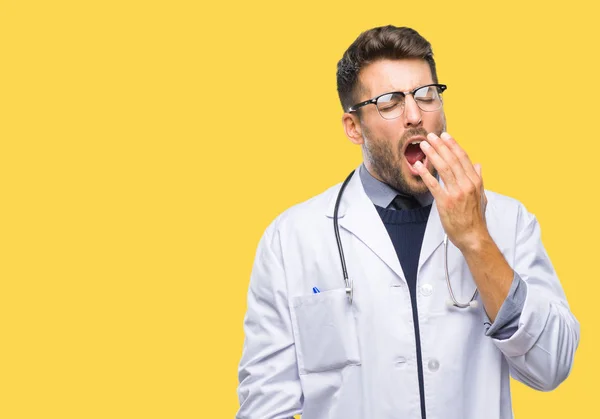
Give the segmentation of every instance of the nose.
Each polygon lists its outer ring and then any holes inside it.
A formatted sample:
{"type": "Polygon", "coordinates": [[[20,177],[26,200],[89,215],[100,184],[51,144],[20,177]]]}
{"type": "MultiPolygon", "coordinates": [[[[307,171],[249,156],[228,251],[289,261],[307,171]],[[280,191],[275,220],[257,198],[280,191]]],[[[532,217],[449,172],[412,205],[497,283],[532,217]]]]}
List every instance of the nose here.
{"type": "Polygon", "coordinates": [[[404,127],[413,127],[420,126],[422,122],[422,115],[421,110],[418,106],[412,95],[407,95],[405,99],[404,120],[404,127]]]}

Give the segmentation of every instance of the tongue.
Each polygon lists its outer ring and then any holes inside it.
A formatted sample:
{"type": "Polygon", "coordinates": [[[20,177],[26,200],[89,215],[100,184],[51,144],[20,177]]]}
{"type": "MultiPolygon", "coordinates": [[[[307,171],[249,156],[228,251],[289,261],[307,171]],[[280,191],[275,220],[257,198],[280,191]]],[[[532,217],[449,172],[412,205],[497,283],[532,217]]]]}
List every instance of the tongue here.
{"type": "Polygon", "coordinates": [[[415,164],[418,159],[422,161],[425,157],[425,155],[422,151],[418,145],[408,145],[405,152],[405,156],[407,160],[411,166],[415,164]]]}

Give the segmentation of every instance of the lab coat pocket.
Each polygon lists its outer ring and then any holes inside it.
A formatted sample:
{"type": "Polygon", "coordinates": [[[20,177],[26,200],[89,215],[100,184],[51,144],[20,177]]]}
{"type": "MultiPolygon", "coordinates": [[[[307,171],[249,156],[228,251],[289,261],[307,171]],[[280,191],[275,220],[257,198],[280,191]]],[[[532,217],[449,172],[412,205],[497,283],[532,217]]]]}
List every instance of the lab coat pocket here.
{"type": "Polygon", "coordinates": [[[336,289],[311,295],[295,297],[292,300],[292,310],[291,310],[300,374],[314,373],[343,368],[348,365],[360,365],[360,359],[356,322],[353,312],[352,306],[349,302],[344,289],[336,289]]]}

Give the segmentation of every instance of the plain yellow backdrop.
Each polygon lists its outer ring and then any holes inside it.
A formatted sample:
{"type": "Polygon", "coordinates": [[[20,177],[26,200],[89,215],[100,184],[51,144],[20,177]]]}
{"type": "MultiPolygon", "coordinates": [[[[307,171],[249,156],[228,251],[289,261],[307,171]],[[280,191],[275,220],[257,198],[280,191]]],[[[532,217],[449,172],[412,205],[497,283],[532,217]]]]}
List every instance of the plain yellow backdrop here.
{"type": "Polygon", "coordinates": [[[344,137],[335,82],[336,62],[361,31],[385,24],[412,26],[433,43],[440,81],[449,85],[445,97],[448,130],[482,167],[486,188],[520,199],[541,223],[543,240],[581,327],[582,338],[570,378],[555,391],[542,394],[513,381],[515,415],[519,418],[599,417],[594,387],[600,374],[598,329],[599,315],[597,174],[598,162],[598,11],[594,3],[580,0],[559,3],[514,1],[457,3],[446,1],[410,2],[326,1],[282,2],[111,1],[1,1],[0,10],[0,418],[232,418],[237,410],[237,367],[242,348],[247,286],[258,241],[266,226],[281,212],[339,182],[361,161],[360,150],[344,137]]]}

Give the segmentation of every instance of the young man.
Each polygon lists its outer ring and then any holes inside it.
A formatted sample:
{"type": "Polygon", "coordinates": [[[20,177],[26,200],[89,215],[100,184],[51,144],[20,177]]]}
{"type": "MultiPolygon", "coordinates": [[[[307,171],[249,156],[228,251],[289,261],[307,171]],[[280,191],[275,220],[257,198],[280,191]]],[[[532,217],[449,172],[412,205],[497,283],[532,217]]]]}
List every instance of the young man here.
{"type": "Polygon", "coordinates": [[[338,418],[506,419],[512,417],[509,375],[535,389],[545,391],[554,390],[569,374],[579,339],[579,324],[571,313],[558,278],[541,242],[538,220],[517,201],[484,189],[480,165],[474,165],[455,139],[447,133],[441,93],[447,88],[438,82],[431,45],[413,29],[388,26],[367,30],[350,46],[338,64],[338,91],[344,111],[343,123],[347,137],[362,148],[363,162],[344,182],[282,213],[269,225],[259,243],[250,283],[244,328],[246,336],[239,372],[239,418],[288,418],[301,412],[303,419],[338,418]]]}

